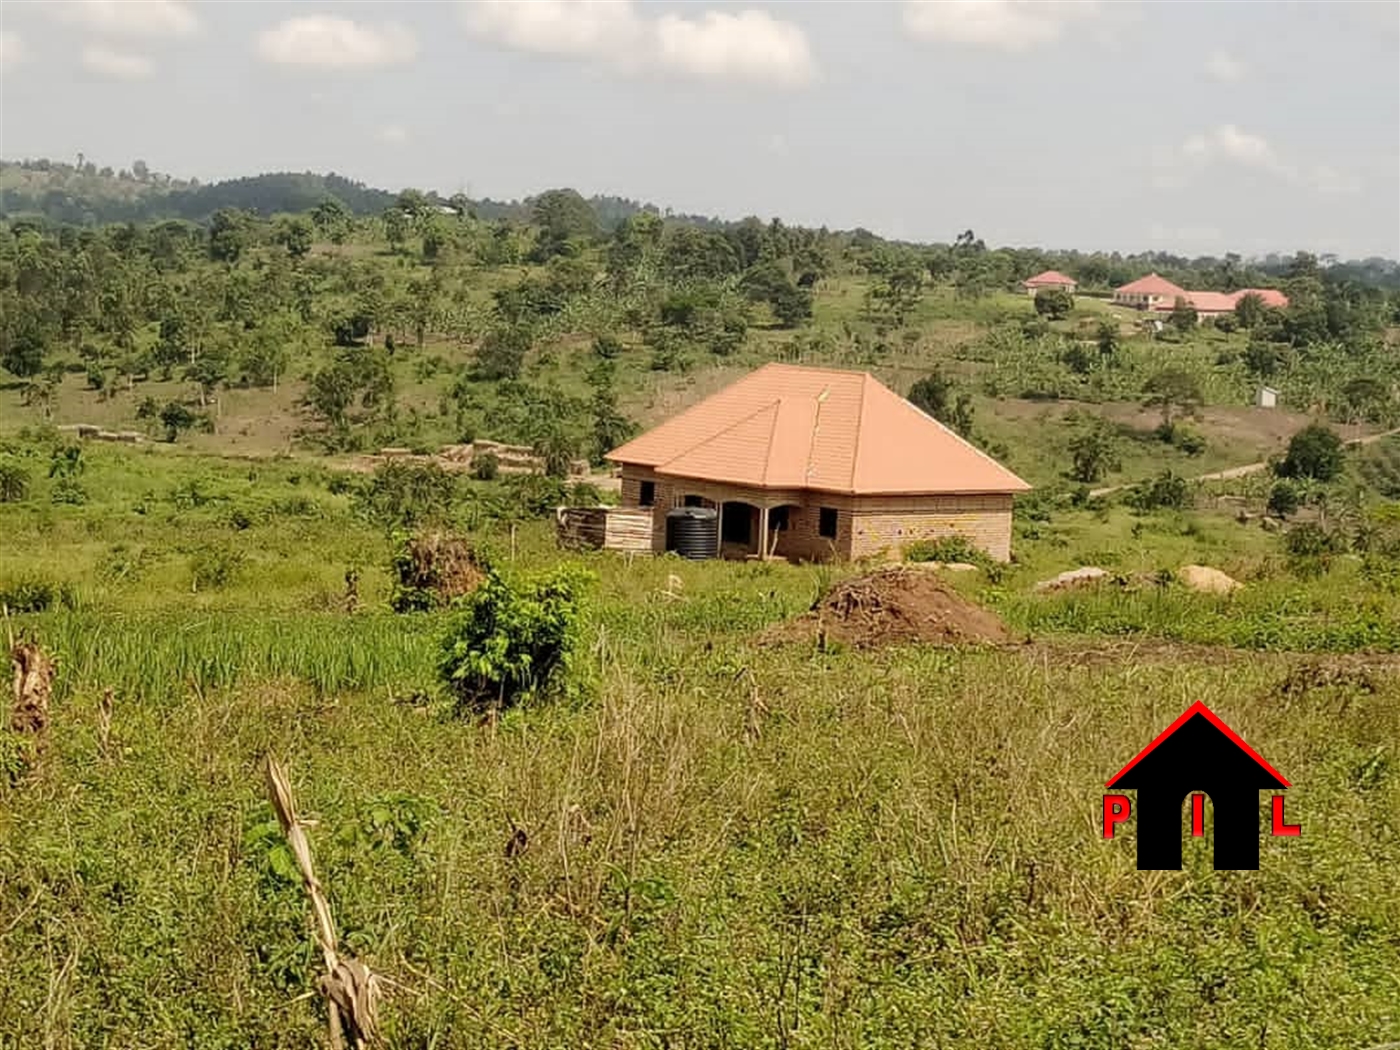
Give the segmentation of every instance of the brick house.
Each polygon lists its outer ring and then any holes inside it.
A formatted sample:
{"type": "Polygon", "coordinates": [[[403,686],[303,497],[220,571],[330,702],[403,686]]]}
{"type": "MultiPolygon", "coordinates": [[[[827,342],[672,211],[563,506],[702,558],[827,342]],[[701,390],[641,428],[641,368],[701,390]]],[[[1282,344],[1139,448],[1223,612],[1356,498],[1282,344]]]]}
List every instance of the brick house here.
{"type": "Polygon", "coordinates": [[[1281,309],[1287,307],[1289,301],[1286,295],[1276,289],[1246,289],[1230,293],[1185,290],[1154,273],[1115,289],[1113,299],[1114,304],[1160,313],[1171,313],[1179,302],[1184,302],[1195,310],[1199,322],[1234,312],[1240,300],[1247,295],[1257,295],[1266,307],[1281,309]]]}
{"type": "Polygon", "coordinates": [[[707,506],[719,511],[719,554],[728,557],[772,556],[804,560],[852,559],[897,552],[913,541],[961,534],[998,560],[1010,558],[1012,498],[1031,486],[866,373],[770,363],[607,455],[621,467],[621,505],[653,509],[653,551],[666,549],[666,514],[676,506],[707,506]]]}

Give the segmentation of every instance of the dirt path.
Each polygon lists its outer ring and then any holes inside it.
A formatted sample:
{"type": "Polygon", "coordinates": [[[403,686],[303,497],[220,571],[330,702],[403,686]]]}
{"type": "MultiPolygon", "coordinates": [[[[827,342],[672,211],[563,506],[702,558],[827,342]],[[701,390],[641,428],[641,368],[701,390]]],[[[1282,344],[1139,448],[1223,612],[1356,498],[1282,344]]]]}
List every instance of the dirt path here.
{"type": "MultiPolygon", "coordinates": [[[[1268,465],[1267,461],[1260,461],[1200,475],[1188,480],[1200,482],[1223,480],[1231,480],[1257,473],[1267,469],[1268,465]]],[[[1391,436],[1400,435],[1400,426],[1389,430],[1359,438],[1351,439],[1344,442],[1345,446],[1357,446],[1370,444],[1391,436]]],[[[1107,495],[1130,487],[1131,483],[1123,483],[1089,491],[1091,498],[1107,495]]]]}

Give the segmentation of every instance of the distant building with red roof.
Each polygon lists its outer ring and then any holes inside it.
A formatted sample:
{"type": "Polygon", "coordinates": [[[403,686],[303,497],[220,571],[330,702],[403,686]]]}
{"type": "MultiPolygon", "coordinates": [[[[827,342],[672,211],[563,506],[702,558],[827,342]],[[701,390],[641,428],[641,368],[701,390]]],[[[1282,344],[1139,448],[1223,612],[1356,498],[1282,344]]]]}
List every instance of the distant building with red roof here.
{"type": "Polygon", "coordinates": [[[1071,277],[1053,270],[1048,270],[1021,282],[1029,295],[1034,296],[1042,289],[1061,289],[1073,295],[1077,289],[1077,281],[1071,277]]]}
{"type": "Polygon", "coordinates": [[[1206,291],[1188,291],[1153,273],[1115,289],[1113,300],[1114,304],[1155,312],[1171,312],[1180,300],[1195,309],[1199,320],[1211,319],[1234,311],[1240,299],[1247,295],[1258,295],[1266,307],[1281,309],[1288,306],[1288,298],[1277,289],[1247,289],[1229,293],[1206,291]]]}
{"type": "Polygon", "coordinates": [[[1188,292],[1154,272],[1146,276],[1115,289],[1113,299],[1115,304],[1142,309],[1155,309],[1164,304],[1166,309],[1172,309],[1178,299],[1187,299],[1188,292]]]}

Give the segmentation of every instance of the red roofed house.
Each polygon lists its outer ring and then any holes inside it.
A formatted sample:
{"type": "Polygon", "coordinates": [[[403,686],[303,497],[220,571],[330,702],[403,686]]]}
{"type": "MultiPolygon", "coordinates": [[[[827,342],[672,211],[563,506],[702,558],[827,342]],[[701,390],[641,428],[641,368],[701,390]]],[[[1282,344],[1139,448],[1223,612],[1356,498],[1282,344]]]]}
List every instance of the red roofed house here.
{"type": "Polygon", "coordinates": [[[1033,298],[1041,289],[1061,289],[1073,295],[1077,288],[1077,281],[1073,278],[1056,271],[1050,270],[1031,277],[1022,282],[1023,286],[1033,298]]]}
{"type": "Polygon", "coordinates": [[[1153,311],[1168,312],[1173,310],[1178,300],[1183,300],[1195,309],[1199,320],[1209,319],[1233,312],[1241,298],[1250,294],[1259,296],[1266,307],[1283,308],[1288,305],[1287,296],[1274,289],[1247,289],[1231,293],[1200,291],[1193,292],[1185,290],[1156,274],[1152,274],[1115,289],[1113,300],[1115,304],[1153,311]]]}
{"type": "Polygon", "coordinates": [[[1115,304],[1143,309],[1172,309],[1179,298],[1184,299],[1189,295],[1185,290],[1155,273],[1146,276],[1115,289],[1113,299],[1115,304]]]}
{"type": "Polygon", "coordinates": [[[1000,561],[1010,557],[1012,497],[1031,487],[991,458],[866,373],[775,364],[762,367],[607,455],[620,466],[622,506],[653,508],[653,551],[666,550],[666,516],[675,506],[708,506],[718,509],[721,553],[737,556],[768,554],[797,559],[859,558],[899,550],[911,542],[961,534],[1000,561]]]}

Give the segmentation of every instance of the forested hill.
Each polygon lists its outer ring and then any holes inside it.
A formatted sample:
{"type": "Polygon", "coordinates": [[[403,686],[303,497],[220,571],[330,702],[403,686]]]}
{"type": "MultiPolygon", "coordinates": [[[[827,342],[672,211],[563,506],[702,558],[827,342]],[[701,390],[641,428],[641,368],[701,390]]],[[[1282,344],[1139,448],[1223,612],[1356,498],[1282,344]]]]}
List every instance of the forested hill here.
{"type": "MultiPolygon", "coordinates": [[[[349,212],[361,216],[379,215],[396,204],[398,195],[334,174],[277,172],[244,177],[207,184],[155,172],[139,159],[128,169],[114,170],[85,160],[76,165],[41,159],[16,162],[0,160],[0,218],[36,217],[55,224],[92,226],[112,223],[178,219],[204,223],[223,208],[267,216],[308,211],[329,198],[337,199],[349,212]]],[[[424,198],[443,207],[467,209],[483,220],[511,219],[525,223],[531,214],[528,201],[471,200],[460,194],[447,200],[428,192],[424,198]]],[[[654,206],[615,196],[595,196],[589,200],[602,228],[608,231],[640,211],[661,211],[654,206]]],[[[723,224],[717,219],[699,216],[671,216],[692,225],[714,228],[723,224]]]]}

